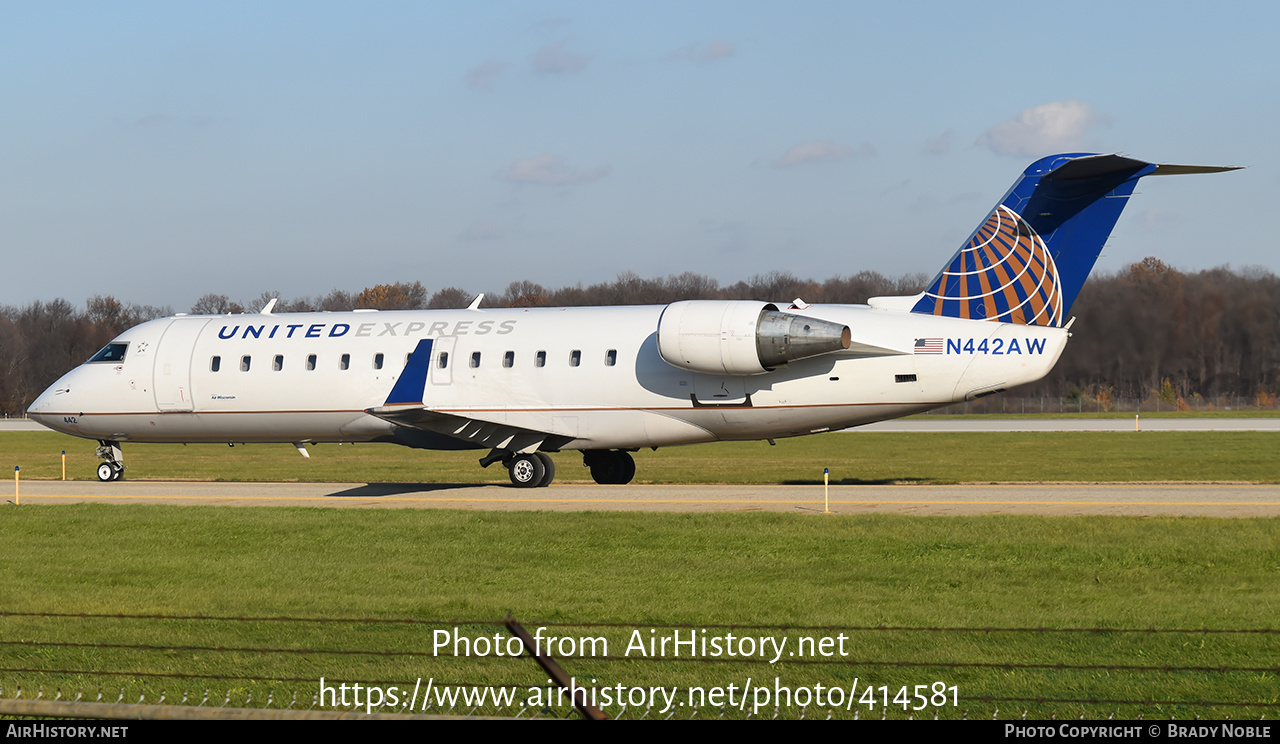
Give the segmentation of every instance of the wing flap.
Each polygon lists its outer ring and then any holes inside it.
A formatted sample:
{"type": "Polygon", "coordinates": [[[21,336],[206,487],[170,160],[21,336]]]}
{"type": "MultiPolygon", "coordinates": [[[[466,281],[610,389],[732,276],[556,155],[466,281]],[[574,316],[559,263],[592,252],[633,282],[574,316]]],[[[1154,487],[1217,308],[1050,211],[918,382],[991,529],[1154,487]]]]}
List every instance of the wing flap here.
{"type": "Polygon", "coordinates": [[[438,412],[421,406],[403,405],[390,405],[367,409],[367,413],[399,426],[442,434],[476,446],[526,453],[542,449],[557,450],[577,437],[568,432],[544,431],[517,426],[496,419],[507,415],[482,412],[468,416],[438,412]]]}

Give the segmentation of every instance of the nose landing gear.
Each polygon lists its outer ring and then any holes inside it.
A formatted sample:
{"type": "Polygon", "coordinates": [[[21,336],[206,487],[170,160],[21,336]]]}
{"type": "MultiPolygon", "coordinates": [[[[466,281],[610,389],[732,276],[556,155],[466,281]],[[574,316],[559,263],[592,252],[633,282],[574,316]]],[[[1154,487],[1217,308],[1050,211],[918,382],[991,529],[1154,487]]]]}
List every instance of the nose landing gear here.
{"type": "Polygon", "coordinates": [[[117,441],[99,440],[100,445],[94,453],[104,461],[97,467],[97,476],[100,481],[106,482],[120,480],[126,467],[122,464],[122,451],[117,441]]]}

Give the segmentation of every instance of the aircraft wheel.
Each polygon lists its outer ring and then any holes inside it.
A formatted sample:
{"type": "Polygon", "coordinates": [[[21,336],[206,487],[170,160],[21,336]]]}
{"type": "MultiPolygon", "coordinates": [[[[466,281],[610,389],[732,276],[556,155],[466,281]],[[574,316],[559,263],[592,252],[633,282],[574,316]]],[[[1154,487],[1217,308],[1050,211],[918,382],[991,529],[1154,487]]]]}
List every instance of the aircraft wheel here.
{"type": "Polygon", "coordinates": [[[537,485],[537,487],[545,487],[550,485],[554,479],[556,470],[554,461],[548,454],[539,452],[535,454],[542,463],[544,467],[544,475],[541,481],[537,485]]]}
{"type": "Polygon", "coordinates": [[[592,462],[590,469],[593,480],[599,484],[628,484],[635,476],[635,465],[634,460],[629,453],[621,451],[602,452],[592,462]]]}
{"type": "Polygon", "coordinates": [[[111,463],[111,467],[114,473],[112,479],[113,481],[117,481],[122,479],[124,467],[116,461],[115,463],[111,463]]]}
{"type": "Polygon", "coordinates": [[[634,478],[636,471],[636,466],[633,457],[627,452],[620,451],[616,453],[616,467],[614,483],[622,485],[630,483],[634,478]]]}
{"type": "Polygon", "coordinates": [[[97,467],[97,476],[100,481],[107,482],[114,480],[119,476],[110,463],[104,462],[97,467]]]}
{"type": "Polygon", "coordinates": [[[537,453],[532,454],[521,454],[514,457],[508,465],[510,479],[513,485],[522,488],[538,487],[546,476],[546,468],[537,453]]]}

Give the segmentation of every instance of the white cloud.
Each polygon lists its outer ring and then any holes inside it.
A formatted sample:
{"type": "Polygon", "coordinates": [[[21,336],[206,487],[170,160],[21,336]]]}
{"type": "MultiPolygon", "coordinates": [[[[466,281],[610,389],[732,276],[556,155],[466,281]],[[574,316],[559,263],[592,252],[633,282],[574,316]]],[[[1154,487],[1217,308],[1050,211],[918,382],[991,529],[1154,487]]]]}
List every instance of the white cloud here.
{"type": "Polygon", "coordinates": [[[574,170],[565,165],[558,156],[546,154],[529,158],[519,159],[496,175],[498,179],[516,183],[534,183],[546,185],[564,185],[593,182],[602,179],[612,171],[608,165],[586,170],[574,170]]]}
{"type": "Polygon", "coordinates": [[[548,18],[540,21],[535,24],[535,28],[541,30],[557,31],[571,24],[570,19],[564,16],[558,16],[556,17],[548,18]]]}
{"type": "Polygon", "coordinates": [[[1177,212],[1159,207],[1152,207],[1141,213],[1141,222],[1144,228],[1149,231],[1160,231],[1177,226],[1182,220],[1177,212]]]}
{"type": "MultiPolygon", "coordinates": [[[[848,146],[830,141],[807,141],[794,146],[777,159],[770,162],[772,166],[782,168],[813,162],[820,162],[840,160],[855,154],[853,149],[848,146]]],[[[868,157],[875,154],[875,148],[868,143],[864,143],[857,152],[858,156],[868,157]]]]}
{"type": "Polygon", "coordinates": [[[467,85],[472,88],[485,89],[491,88],[494,81],[507,65],[500,63],[488,61],[467,71],[466,76],[467,85]]]}
{"type": "Polygon", "coordinates": [[[951,138],[953,134],[952,130],[948,129],[936,138],[927,139],[923,147],[923,152],[927,154],[941,155],[949,152],[951,148],[951,138]]]}
{"type": "Polygon", "coordinates": [[[541,73],[564,74],[579,72],[586,68],[589,61],[587,57],[578,54],[567,49],[568,40],[566,39],[546,46],[535,52],[531,60],[534,70],[541,73]]]}
{"type": "Polygon", "coordinates": [[[459,241],[468,242],[491,241],[500,240],[505,237],[505,232],[499,226],[487,221],[476,221],[466,228],[458,237],[459,241]]]}
{"type": "Polygon", "coordinates": [[[1037,157],[1082,148],[1084,133],[1094,125],[1108,122],[1109,118],[1095,113],[1092,105],[1074,100],[1048,103],[1021,111],[1018,115],[985,131],[975,143],[1002,155],[1037,157]]]}
{"type": "Polygon", "coordinates": [[[702,58],[708,61],[721,58],[733,56],[736,52],[736,46],[731,42],[716,41],[709,44],[702,52],[702,58]]]}
{"type": "Polygon", "coordinates": [[[134,122],[134,126],[145,128],[169,125],[173,120],[171,116],[159,113],[153,113],[142,117],[134,122]]]}
{"type": "Polygon", "coordinates": [[[672,59],[708,62],[734,56],[737,48],[733,42],[717,41],[705,45],[691,44],[676,50],[668,56],[672,59]]]}

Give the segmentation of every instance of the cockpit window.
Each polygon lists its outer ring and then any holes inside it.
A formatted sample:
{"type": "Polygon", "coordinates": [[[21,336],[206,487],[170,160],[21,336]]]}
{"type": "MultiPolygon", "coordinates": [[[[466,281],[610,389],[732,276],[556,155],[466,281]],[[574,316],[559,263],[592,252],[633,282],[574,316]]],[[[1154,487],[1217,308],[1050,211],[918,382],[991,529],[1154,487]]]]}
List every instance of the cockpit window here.
{"type": "Polygon", "coordinates": [[[125,356],[126,350],[128,345],[124,343],[110,343],[103,348],[89,359],[88,363],[104,362],[117,363],[122,362],[125,356]]]}

